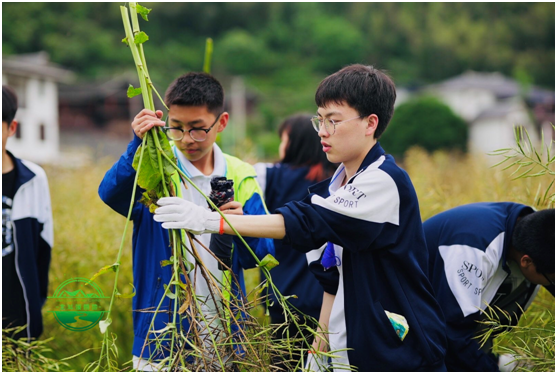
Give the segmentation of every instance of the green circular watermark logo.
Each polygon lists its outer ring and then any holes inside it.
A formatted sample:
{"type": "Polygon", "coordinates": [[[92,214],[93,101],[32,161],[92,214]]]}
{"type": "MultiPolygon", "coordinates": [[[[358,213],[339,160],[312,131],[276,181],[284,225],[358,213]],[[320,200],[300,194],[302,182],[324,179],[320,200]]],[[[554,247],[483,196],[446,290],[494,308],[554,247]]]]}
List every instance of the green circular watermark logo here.
{"type": "Polygon", "coordinates": [[[99,286],[92,281],[86,278],[72,278],[62,283],[55,291],[53,296],[47,298],[54,299],[57,303],[56,309],[49,313],[53,313],[57,321],[65,328],[72,331],[85,331],[90,329],[97,325],[102,319],[106,312],[103,307],[103,301],[110,298],[105,296],[99,286]]]}

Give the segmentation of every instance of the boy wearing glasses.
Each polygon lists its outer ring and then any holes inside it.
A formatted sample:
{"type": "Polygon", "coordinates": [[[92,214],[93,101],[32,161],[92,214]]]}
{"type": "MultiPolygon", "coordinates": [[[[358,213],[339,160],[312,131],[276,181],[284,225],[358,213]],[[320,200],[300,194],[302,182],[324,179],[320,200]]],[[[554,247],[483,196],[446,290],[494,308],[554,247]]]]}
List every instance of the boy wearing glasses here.
{"type": "MultiPolygon", "coordinates": [[[[167,127],[162,120],[162,111],[154,112],[144,109],[134,119],[132,126],[134,137],[124,154],[106,174],[99,188],[99,195],[104,202],[120,214],[127,217],[135,175],[132,163],[135,153],[147,131],[156,126],[162,127],[173,144],[172,148],[180,168],[207,196],[211,191],[211,179],[216,176],[222,176],[234,181],[234,200],[221,206],[221,210],[227,214],[264,215],[267,213],[253,167],[238,159],[223,153],[215,142],[218,133],[222,132],[228,124],[229,114],[224,111],[224,92],[220,83],[213,77],[204,73],[189,73],[178,78],[166,89],[165,102],[168,108],[167,127]]],[[[152,215],[147,207],[138,202],[143,191],[138,187],[131,218],[134,222],[133,241],[133,266],[136,295],[133,299],[134,341],[133,348],[134,370],[162,369],[146,362],[166,357],[165,348],[157,350],[153,335],[148,333],[153,316],[152,312],[159,304],[165,291],[162,285],[170,283],[172,266],[161,267],[161,261],[168,260],[172,255],[168,232],[152,219],[152,215]]],[[[255,267],[255,261],[240,241],[233,240],[232,256],[227,264],[240,284],[233,282],[228,294],[237,295],[245,291],[242,269],[255,267]]],[[[188,274],[195,287],[195,293],[201,300],[205,300],[208,321],[216,314],[215,302],[220,303],[219,296],[215,300],[210,296],[211,290],[197,266],[188,274]]],[[[182,185],[177,194],[181,200],[190,202],[209,212],[207,201],[194,187],[182,185]]],[[[226,281],[225,274],[212,254],[198,246],[198,253],[206,269],[220,281],[226,281]]],[[[247,243],[259,256],[274,252],[272,239],[246,238],[247,243]]],[[[156,315],[151,331],[164,329],[169,320],[168,313],[161,312],[156,315]]],[[[208,249],[211,244],[211,234],[196,236],[208,249]]],[[[160,310],[173,310],[170,298],[165,298],[160,310]]],[[[186,260],[191,263],[198,263],[188,251],[186,260]]],[[[183,321],[184,332],[188,330],[187,321],[183,321]]]]}
{"type": "Polygon", "coordinates": [[[496,203],[475,203],[454,208],[430,218],[424,222],[424,230],[429,251],[429,272],[431,281],[446,318],[448,345],[446,364],[449,371],[512,371],[517,362],[510,364],[507,355],[496,357],[491,351],[494,334],[481,349],[477,337],[487,326],[477,323],[495,311],[503,324],[516,325],[523,312],[535,297],[542,284],[554,296],[555,262],[555,209],[536,211],[525,205],[508,202],[496,203]],[[508,313],[512,318],[505,317],[498,308],[508,313]],[[488,305],[495,310],[485,312],[488,305]]]}
{"type": "MultiPolygon", "coordinates": [[[[416,194],[408,176],[380,146],[378,139],[386,128],[393,113],[396,95],[394,82],[384,73],[369,66],[351,65],[324,79],[316,91],[317,116],[312,120],[329,161],[341,164],[332,178],[310,187],[310,194],[302,201],[288,203],[273,214],[264,217],[232,216],[230,222],[242,235],[283,239],[297,250],[323,248],[319,266],[312,266],[326,291],[320,319],[329,335],[330,350],[336,357],[332,358],[332,368],[339,370],[354,368],[360,371],[444,371],[445,329],[442,313],[427,277],[428,256],[416,194]]],[[[167,228],[183,228],[195,233],[219,231],[219,217],[181,199],[165,198],[161,200],[153,218],[167,228]]],[[[322,360],[316,360],[311,369],[326,370],[322,360]]],[[[224,233],[232,233],[230,227],[224,223],[224,233]]]]}

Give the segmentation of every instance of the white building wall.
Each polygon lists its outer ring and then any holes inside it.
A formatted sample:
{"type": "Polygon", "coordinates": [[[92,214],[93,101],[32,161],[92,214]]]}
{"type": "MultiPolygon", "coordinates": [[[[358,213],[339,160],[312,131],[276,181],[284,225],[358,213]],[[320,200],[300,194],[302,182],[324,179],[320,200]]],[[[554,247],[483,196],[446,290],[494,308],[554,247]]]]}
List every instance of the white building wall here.
{"type": "MultiPolygon", "coordinates": [[[[26,105],[18,109],[15,119],[20,123],[21,138],[19,140],[14,136],[9,139],[6,146],[15,156],[38,163],[46,163],[53,162],[59,157],[59,136],[58,113],[58,93],[56,83],[50,80],[46,80],[33,77],[26,80],[24,93],[26,97],[21,100],[26,105]],[[44,140],[41,140],[41,125],[44,125],[44,140]]],[[[9,77],[3,76],[3,83],[10,85],[9,77]]]]}
{"type": "Polygon", "coordinates": [[[471,152],[487,154],[499,149],[508,148],[515,148],[516,144],[515,137],[515,127],[523,127],[528,133],[533,144],[537,147],[539,143],[539,137],[536,130],[530,120],[526,111],[517,110],[510,113],[507,116],[479,119],[470,124],[469,131],[468,148],[471,152]]]}
{"type": "Polygon", "coordinates": [[[437,91],[436,95],[458,115],[468,122],[472,121],[474,119],[483,111],[493,106],[496,102],[496,98],[490,91],[474,89],[465,89],[467,90],[455,91],[437,91]]]}

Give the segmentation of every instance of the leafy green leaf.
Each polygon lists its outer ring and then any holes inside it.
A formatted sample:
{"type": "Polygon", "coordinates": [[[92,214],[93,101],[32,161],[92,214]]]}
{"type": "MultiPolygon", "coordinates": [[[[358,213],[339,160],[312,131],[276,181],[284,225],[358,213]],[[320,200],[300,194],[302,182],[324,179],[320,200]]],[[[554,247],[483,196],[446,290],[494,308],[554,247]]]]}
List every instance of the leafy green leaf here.
{"type": "Polygon", "coordinates": [[[119,298],[131,298],[136,295],[136,290],[133,284],[129,283],[132,287],[133,288],[133,292],[130,294],[122,294],[119,292],[116,293],[116,297],[119,298]]]}
{"type": "Polygon", "coordinates": [[[126,37],[122,39],[122,42],[127,45],[129,46],[128,39],[127,37],[126,37]]]}
{"type": "Polygon", "coordinates": [[[143,92],[142,91],[141,87],[137,88],[134,88],[133,85],[130,84],[128,88],[127,93],[128,98],[131,98],[139,95],[143,92]]]}
{"type": "Polygon", "coordinates": [[[148,21],[148,14],[153,10],[142,6],[138,4],[136,4],[136,9],[138,14],[140,14],[142,18],[146,21],[148,21]]]}
{"type": "Polygon", "coordinates": [[[275,267],[279,265],[279,263],[271,254],[267,254],[261,261],[259,266],[268,270],[270,270],[275,267]]]}
{"type": "Polygon", "coordinates": [[[173,261],[171,260],[163,260],[160,262],[161,266],[161,267],[170,266],[168,265],[173,265],[173,261]]]}
{"type": "Polygon", "coordinates": [[[103,274],[111,271],[116,272],[117,269],[119,265],[118,263],[115,263],[111,265],[107,265],[101,268],[89,281],[90,282],[94,281],[97,277],[103,274]]]}
{"type": "Polygon", "coordinates": [[[142,31],[135,35],[134,39],[134,43],[137,44],[141,44],[149,40],[149,38],[147,34],[144,32],[142,31]]]}
{"type": "MultiPolygon", "coordinates": [[[[137,170],[139,169],[138,181],[138,185],[142,188],[147,191],[155,190],[159,185],[161,181],[161,176],[157,169],[153,168],[149,155],[144,154],[139,166],[139,162],[142,146],[137,149],[132,166],[137,170]]],[[[147,143],[147,148],[151,147],[147,143]]],[[[154,196],[148,195],[152,198],[154,196]]],[[[149,143],[149,140],[146,141],[149,143]]]]}

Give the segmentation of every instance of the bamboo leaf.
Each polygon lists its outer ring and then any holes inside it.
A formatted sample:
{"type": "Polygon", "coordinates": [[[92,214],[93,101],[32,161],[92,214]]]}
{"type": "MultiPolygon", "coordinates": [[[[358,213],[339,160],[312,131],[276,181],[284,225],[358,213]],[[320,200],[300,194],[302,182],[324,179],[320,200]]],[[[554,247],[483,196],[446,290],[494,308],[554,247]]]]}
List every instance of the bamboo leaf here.
{"type": "Polygon", "coordinates": [[[165,292],[165,296],[173,300],[177,298],[177,295],[168,289],[170,287],[165,284],[164,286],[165,292]]]}
{"type": "Polygon", "coordinates": [[[171,260],[163,260],[160,262],[161,266],[161,267],[170,266],[168,265],[173,265],[173,261],[171,260]]]}
{"type": "Polygon", "coordinates": [[[503,156],[506,158],[504,159],[492,166],[491,167],[491,168],[495,168],[503,164],[511,158],[507,156],[503,156]]]}
{"type": "Polygon", "coordinates": [[[134,43],[137,45],[142,44],[147,41],[149,40],[149,38],[147,34],[144,32],[142,31],[135,35],[134,39],[134,43]]]}
{"type": "MultiPolygon", "coordinates": [[[[526,176],[533,168],[533,167],[529,169],[518,176],[513,178],[513,180],[519,179],[526,176]]],[[[517,170],[518,172],[518,169],[517,170]]]]}
{"type": "Polygon", "coordinates": [[[94,275],[89,281],[89,282],[93,282],[97,277],[101,275],[111,271],[116,272],[117,269],[119,265],[118,263],[115,263],[111,265],[107,265],[103,267],[96,273],[94,275]]]}
{"type": "Polygon", "coordinates": [[[504,168],[502,169],[503,171],[507,170],[513,166],[518,164],[519,161],[516,161],[508,165],[504,168]]]}
{"type": "Polygon", "coordinates": [[[138,4],[136,4],[137,13],[140,14],[142,18],[146,21],[148,21],[148,15],[151,11],[152,9],[147,8],[138,4]]]}
{"type": "Polygon", "coordinates": [[[137,88],[133,87],[134,86],[130,84],[128,88],[127,93],[128,98],[131,98],[139,95],[143,92],[142,91],[141,87],[137,88]]]}
{"type": "Polygon", "coordinates": [[[181,306],[178,311],[179,314],[182,314],[190,307],[191,303],[191,293],[187,292],[185,295],[185,300],[181,306]]]}
{"type": "Polygon", "coordinates": [[[152,331],[153,333],[160,334],[173,329],[176,327],[171,323],[168,324],[163,328],[159,330],[152,331]]]}
{"type": "Polygon", "coordinates": [[[129,283],[132,286],[133,290],[131,294],[122,294],[119,292],[116,293],[116,297],[119,298],[125,298],[125,299],[129,298],[133,298],[135,296],[136,292],[136,290],[133,284],[129,283]]]}
{"type": "Polygon", "coordinates": [[[279,265],[279,263],[271,254],[267,254],[261,261],[259,266],[268,270],[270,270],[275,267],[279,265]]]}

